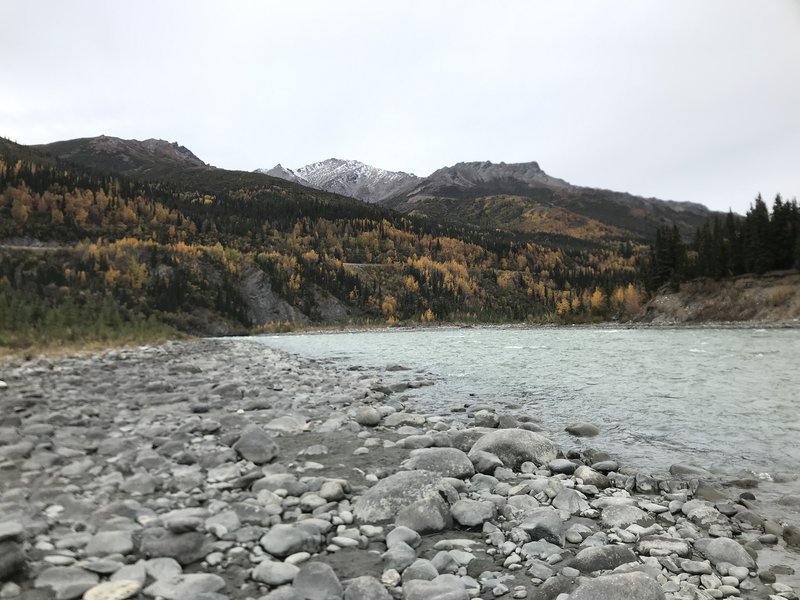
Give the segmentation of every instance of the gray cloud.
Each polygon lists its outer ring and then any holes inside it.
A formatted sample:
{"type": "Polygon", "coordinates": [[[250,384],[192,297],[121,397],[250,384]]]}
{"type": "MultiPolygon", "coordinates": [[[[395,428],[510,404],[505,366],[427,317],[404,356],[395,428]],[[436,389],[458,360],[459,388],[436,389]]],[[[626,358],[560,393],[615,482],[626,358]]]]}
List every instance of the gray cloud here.
{"type": "Polygon", "coordinates": [[[744,212],[755,194],[798,196],[800,186],[800,6],[795,0],[752,2],[745,0],[665,1],[641,0],[490,3],[464,0],[385,2],[312,0],[292,2],[165,2],[107,3],[99,0],[57,3],[40,0],[18,0],[3,7],[8,30],[0,39],[0,78],[0,133],[26,144],[102,134],[139,138],[156,137],[179,141],[214,165],[248,170],[280,163],[293,167],[329,157],[354,158],[386,168],[425,173],[460,160],[537,161],[551,174],[574,182],[670,199],[698,201],[721,210],[744,212]]]}

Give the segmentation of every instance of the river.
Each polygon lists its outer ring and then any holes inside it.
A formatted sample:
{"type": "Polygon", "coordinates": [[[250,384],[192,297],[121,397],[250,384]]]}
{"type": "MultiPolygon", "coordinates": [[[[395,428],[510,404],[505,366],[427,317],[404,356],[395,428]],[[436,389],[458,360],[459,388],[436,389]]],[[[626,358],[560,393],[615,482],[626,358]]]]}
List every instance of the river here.
{"type": "MultiPolygon", "coordinates": [[[[665,471],[671,463],[686,462],[725,473],[751,473],[766,480],[782,472],[796,472],[800,461],[800,412],[800,331],[779,329],[619,329],[577,328],[446,328],[348,333],[266,336],[261,339],[270,346],[309,357],[332,360],[341,365],[382,369],[395,363],[426,374],[436,385],[408,391],[412,403],[421,411],[448,414],[452,408],[478,403],[495,405],[498,412],[530,415],[540,419],[543,431],[567,448],[579,442],[562,431],[567,424],[587,420],[601,427],[601,435],[586,442],[612,454],[625,465],[655,472],[665,471]]],[[[408,377],[407,373],[385,373],[388,378],[408,377]]]]}
{"type": "MultiPolygon", "coordinates": [[[[492,404],[499,413],[537,417],[544,434],[568,448],[588,445],[610,453],[624,466],[651,473],[665,473],[672,463],[690,463],[717,473],[721,486],[739,479],[759,480],[757,489],[743,489],[734,484],[724,489],[731,499],[745,491],[757,494],[759,514],[785,524],[800,525],[800,508],[779,503],[783,496],[800,494],[800,329],[631,328],[625,329],[575,327],[555,328],[475,327],[264,336],[258,339],[269,346],[311,358],[329,361],[343,368],[378,369],[389,383],[421,379],[435,384],[402,392],[411,410],[468,419],[465,414],[451,411],[477,404],[492,404]],[[563,431],[567,424],[585,420],[600,426],[601,434],[594,438],[577,440],[563,431]],[[412,371],[386,371],[387,365],[402,365],[412,371]]],[[[800,552],[767,546],[759,552],[759,568],[783,565],[795,570],[780,581],[800,589],[800,552]]]]}

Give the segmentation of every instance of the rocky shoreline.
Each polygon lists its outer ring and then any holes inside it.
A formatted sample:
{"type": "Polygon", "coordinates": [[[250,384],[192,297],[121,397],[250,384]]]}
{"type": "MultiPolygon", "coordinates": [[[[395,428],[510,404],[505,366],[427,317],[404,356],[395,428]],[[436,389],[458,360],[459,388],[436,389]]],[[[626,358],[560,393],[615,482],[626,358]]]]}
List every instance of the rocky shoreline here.
{"type": "Polygon", "coordinates": [[[609,456],[583,445],[592,425],[576,423],[574,448],[558,448],[533,418],[501,414],[478,404],[463,408],[469,419],[407,412],[403,391],[431,383],[411,371],[402,383],[386,383],[378,372],[336,369],[329,364],[293,357],[244,338],[177,343],[113,351],[87,358],[41,359],[2,367],[0,377],[0,598],[40,599],[293,600],[361,599],[456,600],[471,598],[593,599],[798,598],[781,579],[792,571],[785,565],[758,566],[760,553],[792,553],[800,543],[800,529],[760,517],[757,498],[749,491],[731,499],[707,482],[707,473],[688,465],[673,465],[669,476],[655,477],[623,468],[609,456]]]}

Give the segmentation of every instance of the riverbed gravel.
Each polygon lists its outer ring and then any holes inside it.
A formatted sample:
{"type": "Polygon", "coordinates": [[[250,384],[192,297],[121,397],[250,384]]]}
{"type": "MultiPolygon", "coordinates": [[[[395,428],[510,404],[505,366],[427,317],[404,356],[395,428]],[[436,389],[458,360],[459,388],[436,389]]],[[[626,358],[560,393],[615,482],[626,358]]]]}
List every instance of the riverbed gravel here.
{"type": "Polygon", "coordinates": [[[561,448],[548,438],[547,424],[477,403],[455,416],[414,411],[404,400],[405,390],[431,384],[423,375],[392,364],[385,372],[351,369],[292,356],[247,339],[222,339],[115,350],[89,357],[43,358],[0,366],[0,599],[302,600],[359,599],[457,600],[470,598],[617,599],[798,598],[786,583],[800,538],[796,524],[761,517],[757,494],[719,489],[692,465],[673,465],[669,475],[640,474],[587,445],[598,428],[592,423],[575,423],[574,447],[561,448]],[[760,566],[759,555],[769,552],[770,566],[760,566]]]}

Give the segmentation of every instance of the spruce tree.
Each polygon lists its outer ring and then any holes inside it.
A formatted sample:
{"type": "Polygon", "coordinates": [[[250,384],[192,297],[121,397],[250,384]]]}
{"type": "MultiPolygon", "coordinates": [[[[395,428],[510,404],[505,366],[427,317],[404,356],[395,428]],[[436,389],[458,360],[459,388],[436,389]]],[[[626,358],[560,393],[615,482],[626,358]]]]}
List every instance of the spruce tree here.
{"type": "Polygon", "coordinates": [[[756,199],[754,204],[747,213],[745,223],[745,234],[746,270],[761,274],[772,268],[774,261],[770,239],[770,226],[769,211],[760,193],[756,199]]]}

